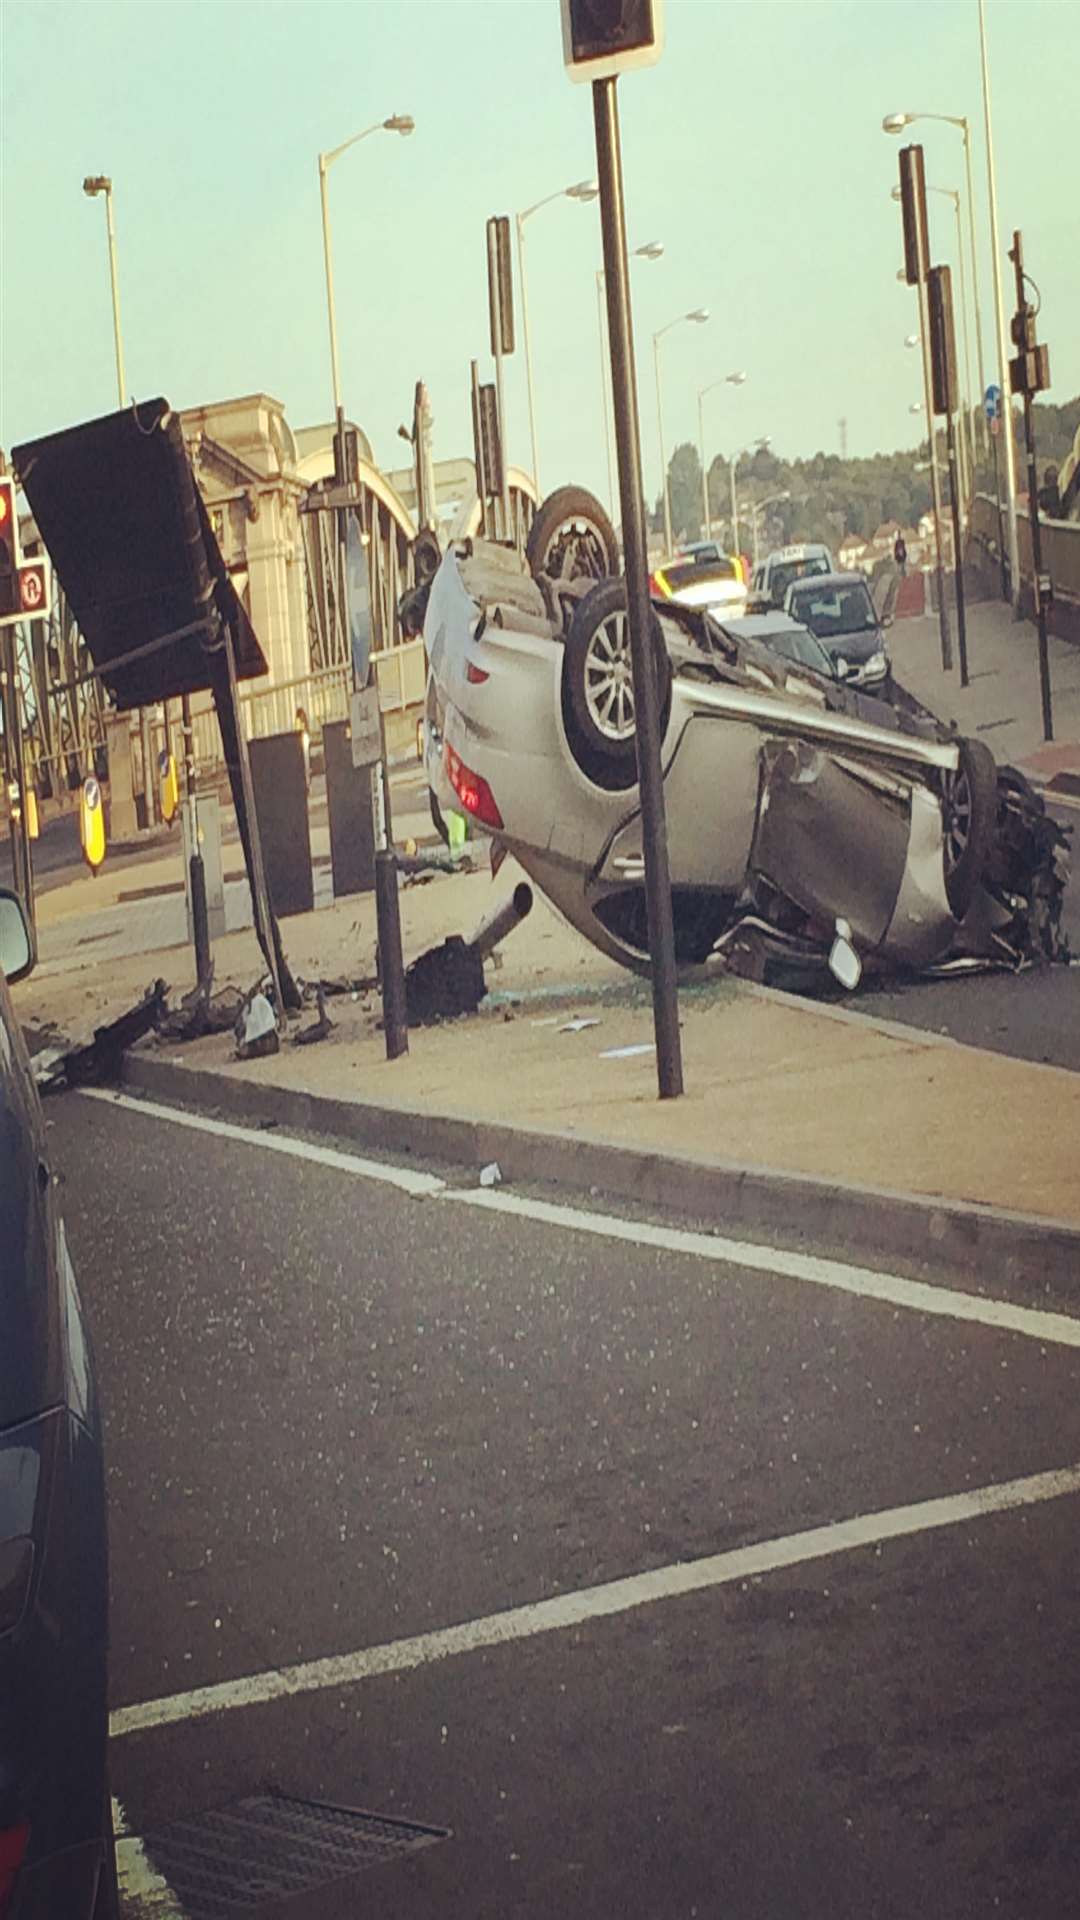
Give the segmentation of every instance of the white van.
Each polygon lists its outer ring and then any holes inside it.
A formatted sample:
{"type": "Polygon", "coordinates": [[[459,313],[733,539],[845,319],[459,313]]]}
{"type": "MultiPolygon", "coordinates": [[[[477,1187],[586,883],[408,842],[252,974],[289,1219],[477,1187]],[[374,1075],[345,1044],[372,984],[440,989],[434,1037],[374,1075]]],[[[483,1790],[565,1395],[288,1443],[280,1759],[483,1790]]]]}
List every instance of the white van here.
{"type": "Polygon", "coordinates": [[[790,545],[773,551],[753,571],[752,596],[766,598],[774,608],[783,608],[788,589],[794,581],[808,575],[829,574],[835,570],[831,553],[825,545],[811,543],[790,545]]]}

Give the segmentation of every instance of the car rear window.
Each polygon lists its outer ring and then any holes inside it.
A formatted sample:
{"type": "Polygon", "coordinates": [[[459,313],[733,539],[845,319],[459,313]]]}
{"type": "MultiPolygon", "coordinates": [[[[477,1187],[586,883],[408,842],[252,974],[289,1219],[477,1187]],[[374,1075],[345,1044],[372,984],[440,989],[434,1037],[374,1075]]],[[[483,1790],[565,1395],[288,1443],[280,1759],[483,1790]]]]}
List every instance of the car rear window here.
{"type": "Polygon", "coordinates": [[[726,557],[701,561],[680,561],[661,569],[671,590],[675,592],[688,585],[697,583],[704,579],[736,579],[737,574],[734,562],[726,557]]]}

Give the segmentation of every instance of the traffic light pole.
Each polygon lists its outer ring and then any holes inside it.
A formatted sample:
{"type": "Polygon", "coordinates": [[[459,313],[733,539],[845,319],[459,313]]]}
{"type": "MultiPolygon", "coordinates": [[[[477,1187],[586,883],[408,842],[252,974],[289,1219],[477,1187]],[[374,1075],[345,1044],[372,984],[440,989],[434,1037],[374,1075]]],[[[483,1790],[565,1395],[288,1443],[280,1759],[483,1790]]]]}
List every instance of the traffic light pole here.
{"type": "Polygon", "coordinates": [[[188,817],[190,851],[189,872],[193,938],[197,985],[208,990],[212,973],[204,863],[200,845],[192,712],[190,696],[185,693],[182,697],[182,730],[185,770],[185,800],[188,817]]]}
{"type": "MultiPolygon", "coordinates": [[[[1048,742],[1053,741],[1052,701],[1049,669],[1046,606],[1051,581],[1043,573],[1032,389],[1026,380],[1023,390],[1023,405],[1028,482],[1028,507],[1032,542],[1034,607],[1037,621],[1039,670],[1044,739],[1048,742]]],[[[1014,243],[1010,253],[1015,269],[1017,308],[1017,319],[1014,323],[1014,337],[1019,330],[1018,350],[1026,362],[1026,335],[1024,323],[1027,306],[1024,285],[1022,234],[1014,229],[1014,243]]],[[[1021,582],[1018,577],[1016,585],[1018,603],[1021,582]]]]}
{"type": "Polygon", "coordinates": [[[963,558],[959,486],[958,481],[956,435],[954,416],[950,411],[947,415],[947,452],[953,537],[954,572],[960,675],[960,686],[966,688],[969,684],[969,677],[966,636],[966,619],[963,574],[963,558]]]}
{"type": "Polygon", "coordinates": [[[20,721],[14,624],[8,621],[0,629],[0,691],[2,698],[9,825],[14,889],[22,898],[32,925],[34,921],[33,872],[26,799],[26,787],[22,729],[20,721]]]}
{"type": "Polygon", "coordinates": [[[616,77],[593,80],[592,88],[605,273],[614,411],[641,804],[646,898],[660,1099],[681,1096],[683,1083],[671,891],[666,829],[657,684],[653,661],[645,518],[620,145],[616,77]]]}

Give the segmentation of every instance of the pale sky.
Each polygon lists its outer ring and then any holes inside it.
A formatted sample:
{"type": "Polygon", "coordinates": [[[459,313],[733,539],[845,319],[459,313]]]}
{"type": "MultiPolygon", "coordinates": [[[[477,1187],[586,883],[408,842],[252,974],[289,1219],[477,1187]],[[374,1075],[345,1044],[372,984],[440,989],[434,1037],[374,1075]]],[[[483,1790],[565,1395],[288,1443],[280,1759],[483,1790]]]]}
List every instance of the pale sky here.
{"type": "MultiPolygon", "coordinates": [[[[82,195],[85,174],[113,177],[127,389],[142,399],[162,392],[178,409],[264,389],[280,399],[294,428],[331,416],[331,389],[316,154],[396,111],[416,117],[412,138],[379,132],[339,159],[329,177],[344,400],[387,468],[407,457],[395,429],[410,418],[414,381],[423,376],[432,394],[437,459],[470,453],[469,359],[489,378],[484,232],[487,215],[513,212],[596,171],[590,95],[562,71],[558,0],[0,0],[2,120],[0,443],[5,446],[113,409],[116,397],[104,203],[82,195]]],[[[967,115],[971,119],[986,379],[997,378],[976,0],[667,0],[667,47],[659,66],[619,82],[630,246],[662,239],[664,258],[634,267],[634,313],[647,492],[660,485],[651,335],[691,307],[708,306],[709,324],[674,328],[662,345],[666,443],[697,437],[697,390],[739,368],[747,383],[707,399],[707,457],[767,434],[784,457],[838,450],[843,415],[851,454],[914,445],[922,424],[907,411],[921,392],[918,356],[903,345],[916,323],[913,292],[894,279],[901,256],[899,210],[890,201],[902,141],[879,130],[891,109],[967,115]]],[[[1039,334],[1049,343],[1054,401],[1080,392],[1080,227],[1075,166],[1080,0],[986,0],[1006,310],[1014,304],[1007,248],[1016,225],[1044,299],[1039,334]]],[[[597,206],[558,199],[527,223],[527,258],[543,489],[573,480],[605,492],[595,277],[601,256],[597,206]]],[[[923,140],[932,185],[964,188],[960,130],[925,120],[903,137],[923,140]]],[[[529,464],[524,372],[520,349],[506,367],[510,459],[529,464]]],[[[932,255],[956,265],[953,208],[931,195],[932,255]]]]}

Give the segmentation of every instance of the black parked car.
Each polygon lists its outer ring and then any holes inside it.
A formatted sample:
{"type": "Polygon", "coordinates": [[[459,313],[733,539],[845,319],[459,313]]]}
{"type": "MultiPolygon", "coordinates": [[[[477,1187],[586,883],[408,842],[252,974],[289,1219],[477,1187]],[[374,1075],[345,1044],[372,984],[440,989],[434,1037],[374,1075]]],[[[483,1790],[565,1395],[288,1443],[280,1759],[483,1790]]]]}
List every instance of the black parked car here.
{"type": "Polygon", "coordinates": [[[886,622],[877,614],[865,575],[857,572],[824,574],[817,578],[797,580],[788,590],[784,609],[793,619],[809,628],[834,660],[840,676],[851,686],[887,692],[892,670],[885,637],[886,622]]]}
{"type": "Polygon", "coordinates": [[[107,1564],[104,1480],[99,1412],[90,1350],[50,1171],[43,1117],[7,985],[25,976],[34,964],[32,941],[19,897],[0,888],[0,1920],[115,1920],[119,1912],[107,1766],[107,1564]]]}

